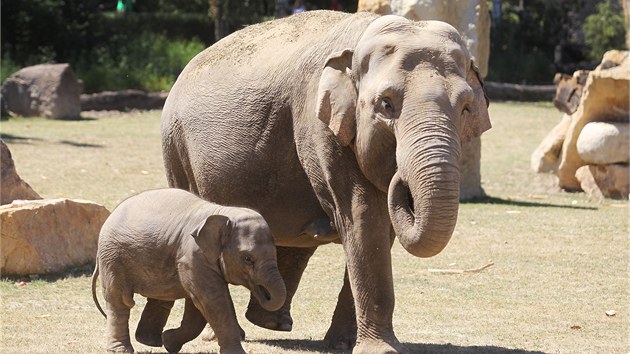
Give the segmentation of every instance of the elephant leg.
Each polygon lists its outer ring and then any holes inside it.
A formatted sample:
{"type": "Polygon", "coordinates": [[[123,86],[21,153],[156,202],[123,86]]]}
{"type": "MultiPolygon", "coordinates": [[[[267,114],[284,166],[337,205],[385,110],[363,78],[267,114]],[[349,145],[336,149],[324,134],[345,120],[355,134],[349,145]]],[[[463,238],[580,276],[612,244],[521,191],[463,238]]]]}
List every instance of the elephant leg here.
{"type": "MultiPolygon", "coordinates": [[[[392,229],[388,219],[386,210],[379,211],[378,208],[373,208],[363,215],[354,215],[355,224],[351,228],[343,241],[347,264],[347,269],[355,306],[357,326],[357,339],[352,354],[373,353],[409,353],[408,349],[398,341],[394,333],[392,323],[394,307],[394,291],[391,260],[392,229]]],[[[365,211],[360,208],[355,208],[355,211],[365,211]]],[[[384,201],[381,205],[387,205],[384,201]]]]}
{"type": "MultiPolygon", "coordinates": [[[[206,324],[201,334],[201,339],[208,342],[216,340],[216,335],[214,331],[210,325],[206,324]]],[[[240,331],[240,335],[241,341],[245,340],[246,333],[239,324],[240,331]]]]}
{"type": "Polygon", "coordinates": [[[133,353],[134,349],[131,343],[129,329],[130,310],[136,305],[133,299],[133,292],[127,284],[126,279],[121,276],[112,276],[108,280],[106,268],[100,273],[103,274],[102,285],[102,290],[106,305],[105,311],[107,315],[107,350],[111,352],[116,352],[133,353]]]}
{"type": "Polygon", "coordinates": [[[324,339],[325,344],[330,348],[340,350],[347,350],[352,348],[355,344],[357,336],[357,328],[355,307],[349,280],[347,267],[346,268],[343,285],[338,297],[338,301],[333,316],[331,324],[324,339]]]}
{"type": "Polygon", "coordinates": [[[158,347],[162,347],[162,332],[174,303],[174,301],[164,301],[148,298],[140,320],[137,327],[135,335],[137,341],[148,346],[158,347]]]}
{"type": "Polygon", "coordinates": [[[290,312],[292,299],[296,291],[301,278],[310,258],[317,248],[301,248],[277,247],[277,252],[278,268],[285,283],[287,294],[285,304],[279,310],[271,312],[263,309],[254,297],[250,295],[250,300],[246,314],[246,318],[255,325],[272,330],[283,331],[291,331],[293,322],[290,312]]]}
{"type": "Polygon", "coordinates": [[[134,349],[130,340],[129,327],[130,307],[126,306],[123,304],[115,304],[107,303],[107,350],[111,352],[115,352],[134,353],[134,349]]]}
{"type": "Polygon", "coordinates": [[[196,338],[202,331],[207,322],[200,311],[195,306],[193,302],[190,298],[186,298],[185,303],[185,308],[182,320],[179,328],[167,330],[162,335],[161,340],[169,353],[179,352],[184,344],[196,338]]]}

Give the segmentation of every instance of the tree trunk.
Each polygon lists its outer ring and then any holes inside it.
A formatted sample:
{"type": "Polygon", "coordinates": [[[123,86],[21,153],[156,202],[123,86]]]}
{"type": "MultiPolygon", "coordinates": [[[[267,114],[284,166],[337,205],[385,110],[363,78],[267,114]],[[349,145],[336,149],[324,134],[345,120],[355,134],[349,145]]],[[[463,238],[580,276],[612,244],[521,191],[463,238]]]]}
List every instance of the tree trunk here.
{"type": "Polygon", "coordinates": [[[210,0],[210,8],[214,23],[214,30],[215,42],[219,40],[228,35],[226,26],[225,21],[227,8],[229,4],[229,0],[210,0]]]}

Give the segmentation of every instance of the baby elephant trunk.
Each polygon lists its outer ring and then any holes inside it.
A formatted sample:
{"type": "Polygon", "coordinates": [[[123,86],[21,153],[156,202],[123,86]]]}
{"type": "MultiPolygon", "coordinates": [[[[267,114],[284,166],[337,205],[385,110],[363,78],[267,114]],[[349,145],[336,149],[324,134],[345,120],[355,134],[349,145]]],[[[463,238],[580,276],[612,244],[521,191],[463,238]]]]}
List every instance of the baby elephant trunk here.
{"type": "Polygon", "coordinates": [[[250,290],[263,308],[268,311],[275,311],[279,309],[284,305],[286,298],[286,287],[275,262],[271,262],[260,268],[257,281],[254,281],[250,290]]]}

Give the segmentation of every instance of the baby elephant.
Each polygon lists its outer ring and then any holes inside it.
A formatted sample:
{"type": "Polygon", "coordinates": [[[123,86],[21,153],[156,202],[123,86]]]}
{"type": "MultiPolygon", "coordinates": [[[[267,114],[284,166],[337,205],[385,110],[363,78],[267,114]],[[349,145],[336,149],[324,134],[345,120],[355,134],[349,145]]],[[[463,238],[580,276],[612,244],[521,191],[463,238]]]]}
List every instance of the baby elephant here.
{"type": "Polygon", "coordinates": [[[245,353],[241,344],[241,330],[236,318],[233,304],[228,289],[228,283],[247,287],[263,308],[269,311],[278,310],[285,302],[286,288],[277,266],[276,251],[268,225],[261,215],[250,209],[216,205],[180,189],[160,189],[141,193],[122,202],[112,213],[103,225],[99,236],[96,266],[92,280],[92,293],[97,307],[107,319],[108,351],[133,352],[128,325],[130,310],[134,305],[134,292],[148,298],[136,332],[136,340],[150,346],[163,346],[170,352],[178,352],[183,344],[197,337],[208,322],[213,329],[222,353],[245,353]],[[185,297],[185,308],[180,327],[162,332],[174,301],[185,297]],[[107,316],[101,308],[96,297],[95,286],[100,271],[107,316]]]}

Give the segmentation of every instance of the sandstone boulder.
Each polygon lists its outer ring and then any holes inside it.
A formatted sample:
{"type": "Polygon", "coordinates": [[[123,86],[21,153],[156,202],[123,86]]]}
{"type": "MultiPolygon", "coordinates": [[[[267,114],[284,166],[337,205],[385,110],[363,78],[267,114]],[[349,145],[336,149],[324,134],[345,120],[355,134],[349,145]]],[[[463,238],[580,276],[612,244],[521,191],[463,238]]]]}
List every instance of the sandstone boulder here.
{"type": "Polygon", "coordinates": [[[2,246],[0,253],[0,274],[5,275],[18,275],[41,274],[61,271],[68,267],[81,265],[95,260],[98,236],[102,225],[110,214],[105,207],[88,201],[64,199],[50,199],[31,201],[16,201],[11,204],[0,206],[0,222],[2,226],[0,233],[0,242],[2,246]]]}
{"type": "Polygon", "coordinates": [[[480,163],[481,155],[481,139],[478,137],[472,139],[468,142],[462,144],[462,149],[460,159],[460,172],[461,176],[460,187],[460,200],[464,201],[485,196],[485,192],[481,185],[480,163]]]}
{"type": "Polygon", "coordinates": [[[365,11],[374,13],[382,15],[391,14],[391,9],[389,4],[389,0],[359,0],[358,3],[357,12],[365,11]]]}
{"type": "Polygon", "coordinates": [[[620,199],[628,199],[630,191],[630,170],[628,164],[612,164],[610,165],[588,165],[580,167],[576,172],[576,178],[580,183],[581,187],[587,194],[598,197],[606,197],[620,199]]]}
{"type": "Polygon", "coordinates": [[[556,172],[560,162],[560,157],[564,140],[571,122],[571,118],[569,115],[565,114],[562,119],[549,133],[531,155],[531,168],[536,172],[542,173],[551,172],[556,172]]]}
{"type": "Polygon", "coordinates": [[[4,141],[0,140],[0,163],[1,167],[0,174],[0,205],[4,205],[18,199],[25,200],[41,199],[41,197],[32,189],[28,183],[21,179],[16,170],[15,165],[8,147],[4,141]]]}
{"type": "Polygon", "coordinates": [[[584,85],[588,76],[589,71],[584,70],[580,70],[575,72],[573,76],[562,74],[556,74],[556,78],[554,78],[554,82],[557,85],[556,92],[553,102],[556,108],[562,112],[569,114],[573,114],[577,109],[579,105],[584,85]]]}
{"type": "Polygon", "coordinates": [[[576,143],[577,152],[582,160],[591,165],[604,165],[618,163],[628,163],[630,160],[630,132],[628,123],[620,123],[592,122],[585,125],[580,134],[576,143]]]}
{"type": "Polygon", "coordinates": [[[584,87],[580,104],[576,112],[571,116],[572,121],[563,146],[560,165],[558,169],[559,186],[568,190],[580,190],[580,184],[575,175],[578,168],[588,163],[579,156],[577,149],[577,141],[584,126],[592,121],[613,122],[628,122],[629,118],[630,76],[630,63],[627,59],[622,65],[606,69],[599,68],[590,72],[584,87]]]}
{"type": "Polygon", "coordinates": [[[78,81],[69,64],[42,64],[24,68],[10,76],[4,83],[2,87],[2,99],[5,103],[8,111],[13,114],[26,117],[41,116],[52,118],[61,118],[74,119],[79,118],[81,110],[80,103],[80,96],[82,89],[82,84],[78,81]]]}

